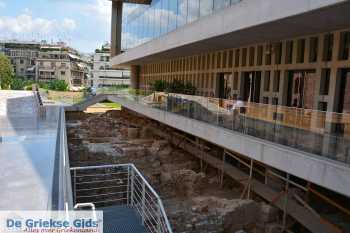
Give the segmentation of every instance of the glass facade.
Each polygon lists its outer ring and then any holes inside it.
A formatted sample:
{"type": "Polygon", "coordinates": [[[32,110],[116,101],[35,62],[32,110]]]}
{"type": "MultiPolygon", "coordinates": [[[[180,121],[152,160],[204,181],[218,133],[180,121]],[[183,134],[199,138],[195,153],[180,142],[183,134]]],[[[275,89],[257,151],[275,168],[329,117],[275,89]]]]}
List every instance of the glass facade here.
{"type": "Polygon", "coordinates": [[[139,5],[135,8],[135,4],[124,4],[123,26],[122,41],[122,48],[125,50],[132,48],[168,33],[184,25],[195,21],[202,17],[206,16],[240,2],[243,0],[153,0],[151,5],[139,5]]]}

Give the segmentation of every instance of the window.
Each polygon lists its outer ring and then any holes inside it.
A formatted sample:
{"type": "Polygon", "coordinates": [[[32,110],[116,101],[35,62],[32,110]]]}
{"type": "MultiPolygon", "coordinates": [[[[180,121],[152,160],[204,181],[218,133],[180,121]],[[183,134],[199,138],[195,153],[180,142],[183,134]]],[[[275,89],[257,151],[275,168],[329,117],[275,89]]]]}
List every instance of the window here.
{"type": "Polygon", "coordinates": [[[255,47],[250,47],[249,50],[249,66],[254,66],[255,60],[255,47]]]}
{"type": "Polygon", "coordinates": [[[239,67],[240,61],[240,49],[236,49],[235,54],[235,67],[239,67]]]}
{"type": "Polygon", "coordinates": [[[271,45],[267,45],[266,47],[265,60],[265,65],[271,65],[271,59],[272,47],[271,45]]]}
{"type": "Polygon", "coordinates": [[[24,60],[22,59],[20,59],[20,64],[24,64],[24,60]]]}
{"type": "Polygon", "coordinates": [[[264,84],[264,90],[265,92],[269,92],[270,90],[270,71],[265,71],[264,84]]]}
{"type": "Polygon", "coordinates": [[[229,68],[232,68],[233,64],[233,50],[230,50],[229,53],[229,59],[228,60],[229,64],[229,68]]]}
{"type": "Polygon", "coordinates": [[[302,63],[304,62],[305,46],[305,39],[300,39],[298,40],[297,51],[297,63],[302,63]]]}
{"type": "Polygon", "coordinates": [[[309,58],[309,62],[312,63],[317,61],[318,53],[318,39],[317,37],[314,37],[310,38],[310,43],[309,58]]]}
{"type": "Polygon", "coordinates": [[[324,37],[323,55],[323,61],[328,61],[332,60],[333,46],[334,41],[334,37],[333,34],[326,34],[324,37]]]}
{"type": "Polygon", "coordinates": [[[330,78],[330,74],[331,70],[329,69],[322,69],[320,84],[320,95],[328,95],[329,91],[330,78]]]}
{"type": "Polygon", "coordinates": [[[287,41],[286,44],[286,55],[285,59],[286,59],[285,63],[287,64],[291,64],[293,60],[293,41],[287,41]]]}
{"type": "Polygon", "coordinates": [[[242,53],[242,67],[246,66],[247,58],[247,48],[243,48],[242,53]]]}
{"type": "Polygon", "coordinates": [[[226,68],[227,66],[227,51],[224,51],[223,54],[223,68],[226,68]]]}
{"type": "Polygon", "coordinates": [[[350,38],[350,31],[345,31],[347,32],[342,32],[340,35],[340,41],[339,56],[338,60],[347,60],[349,57],[350,38]]]}
{"type": "Polygon", "coordinates": [[[65,71],[61,71],[61,75],[64,76],[65,76],[66,72],[65,74],[65,71]]]}
{"type": "Polygon", "coordinates": [[[258,46],[257,53],[257,66],[261,66],[263,61],[263,46],[258,46]]]}
{"type": "Polygon", "coordinates": [[[282,56],[282,44],[280,41],[278,44],[277,42],[274,46],[275,60],[275,64],[281,64],[282,56]]]}
{"type": "Polygon", "coordinates": [[[210,68],[210,59],[211,57],[208,53],[206,60],[206,65],[208,71],[210,68]]]}
{"type": "Polygon", "coordinates": [[[215,67],[220,68],[221,68],[221,57],[222,53],[220,52],[216,54],[217,58],[217,66],[215,67]]]}
{"type": "Polygon", "coordinates": [[[280,86],[280,71],[275,71],[274,73],[273,88],[273,92],[279,92],[280,86]]]}

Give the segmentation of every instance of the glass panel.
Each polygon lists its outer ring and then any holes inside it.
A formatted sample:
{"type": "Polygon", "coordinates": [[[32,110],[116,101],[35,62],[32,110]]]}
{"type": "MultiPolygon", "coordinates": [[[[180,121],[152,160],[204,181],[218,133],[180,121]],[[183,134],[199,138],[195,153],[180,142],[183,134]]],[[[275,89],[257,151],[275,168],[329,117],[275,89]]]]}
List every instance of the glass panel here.
{"type": "Polygon", "coordinates": [[[213,11],[213,0],[201,0],[200,3],[200,17],[208,15],[212,13],[213,11]]]}
{"type": "Polygon", "coordinates": [[[178,6],[178,0],[167,0],[169,1],[168,3],[169,19],[168,28],[168,32],[172,31],[176,29],[176,19],[178,11],[177,4],[178,6]]]}
{"type": "Polygon", "coordinates": [[[161,22],[161,1],[158,1],[155,5],[155,16],[154,20],[155,28],[155,37],[159,37],[160,36],[161,22]]]}
{"type": "Polygon", "coordinates": [[[186,22],[187,18],[187,9],[188,1],[186,0],[178,0],[178,8],[177,23],[177,27],[183,26],[186,22]]]}
{"type": "Polygon", "coordinates": [[[188,3],[188,13],[187,22],[189,23],[194,21],[198,19],[199,17],[199,0],[189,0],[188,3]]]}
{"type": "Polygon", "coordinates": [[[161,19],[160,24],[161,22],[161,27],[160,32],[162,36],[168,32],[168,25],[169,15],[168,8],[169,0],[161,0],[161,9],[160,13],[161,15],[161,19]]]}
{"type": "Polygon", "coordinates": [[[214,3],[214,11],[220,10],[225,8],[229,6],[230,6],[230,0],[215,0],[214,3]]]}

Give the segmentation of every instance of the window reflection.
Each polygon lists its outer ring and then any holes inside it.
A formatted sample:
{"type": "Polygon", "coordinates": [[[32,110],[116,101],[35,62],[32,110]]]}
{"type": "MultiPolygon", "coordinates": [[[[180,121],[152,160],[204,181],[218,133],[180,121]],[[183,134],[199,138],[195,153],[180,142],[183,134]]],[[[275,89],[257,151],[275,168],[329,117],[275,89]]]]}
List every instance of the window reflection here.
{"type": "Polygon", "coordinates": [[[208,15],[212,13],[213,11],[213,1],[215,0],[201,0],[200,3],[200,17],[208,15]]]}
{"type": "Polygon", "coordinates": [[[226,8],[233,4],[236,4],[243,0],[153,0],[151,5],[144,5],[124,4],[124,10],[122,30],[122,48],[125,50],[137,46],[167,33],[173,31],[187,23],[193,22],[197,20],[201,17],[209,15],[216,11],[226,8]]]}
{"type": "Polygon", "coordinates": [[[186,23],[187,19],[188,0],[178,0],[178,8],[177,23],[177,27],[181,27],[182,26],[186,23]]]}
{"type": "Polygon", "coordinates": [[[199,17],[199,9],[200,3],[199,5],[199,0],[189,0],[188,3],[188,10],[187,23],[190,23],[198,19],[199,17]]]}

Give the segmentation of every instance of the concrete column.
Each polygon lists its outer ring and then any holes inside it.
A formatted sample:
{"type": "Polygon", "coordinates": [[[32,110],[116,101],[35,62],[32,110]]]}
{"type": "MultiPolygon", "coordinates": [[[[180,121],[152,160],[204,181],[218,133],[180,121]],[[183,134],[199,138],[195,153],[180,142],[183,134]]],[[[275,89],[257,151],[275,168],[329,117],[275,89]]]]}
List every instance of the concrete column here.
{"type": "Polygon", "coordinates": [[[135,89],[139,89],[140,87],[140,66],[136,65],[132,65],[131,68],[131,88],[135,89]]]}
{"type": "Polygon", "coordinates": [[[121,1],[112,1],[112,10],[111,29],[111,56],[115,56],[121,53],[121,43],[122,25],[122,18],[123,6],[123,2],[121,1]]]}

